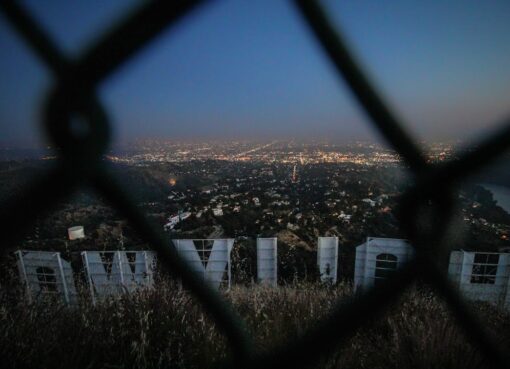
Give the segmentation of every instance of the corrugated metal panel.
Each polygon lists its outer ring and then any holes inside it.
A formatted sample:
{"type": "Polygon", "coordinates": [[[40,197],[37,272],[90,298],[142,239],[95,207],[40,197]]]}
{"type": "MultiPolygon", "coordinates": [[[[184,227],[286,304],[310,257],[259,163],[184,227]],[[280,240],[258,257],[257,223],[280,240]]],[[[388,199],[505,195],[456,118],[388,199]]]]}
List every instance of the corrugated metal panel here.
{"type": "Polygon", "coordinates": [[[222,283],[226,283],[229,288],[231,283],[230,262],[230,255],[234,243],[234,239],[176,239],[172,241],[181,257],[187,262],[191,269],[215,289],[219,289],[222,283]]]}
{"type": "Polygon", "coordinates": [[[395,259],[394,265],[395,269],[399,269],[412,258],[414,254],[414,250],[406,239],[381,238],[368,237],[366,242],[356,248],[355,271],[355,290],[368,288],[373,286],[380,279],[384,279],[384,277],[378,276],[376,272],[390,271],[394,268],[377,267],[378,257],[385,255],[390,256],[395,259]]]}
{"type": "Polygon", "coordinates": [[[154,280],[153,276],[154,270],[155,253],[151,251],[85,251],[81,253],[86,272],[92,299],[95,301],[96,297],[105,297],[118,295],[122,293],[135,291],[138,288],[153,286],[154,280]]]}
{"type": "Polygon", "coordinates": [[[336,283],[337,281],[338,250],[338,237],[318,237],[317,263],[319,268],[321,279],[324,282],[336,283]]]}
{"type": "Polygon", "coordinates": [[[20,277],[24,282],[27,288],[28,297],[32,300],[38,300],[50,296],[56,296],[68,305],[72,305],[77,303],[77,294],[75,286],[72,268],[69,262],[62,259],[59,252],[41,251],[23,251],[21,250],[16,252],[17,261],[20,277]]]}
{"type": "Polygon", "coordinates": [[[270,285],[275,286],[277,285],[277,238],[257,238],[257,278],[259,282],[270,285]]]}

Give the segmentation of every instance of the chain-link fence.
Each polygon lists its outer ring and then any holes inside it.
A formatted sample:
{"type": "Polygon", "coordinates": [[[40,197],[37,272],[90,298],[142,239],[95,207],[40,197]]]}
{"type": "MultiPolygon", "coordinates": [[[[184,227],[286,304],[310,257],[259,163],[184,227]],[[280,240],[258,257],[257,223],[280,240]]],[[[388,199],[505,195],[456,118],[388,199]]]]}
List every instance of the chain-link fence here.
{"type": "Polygon", "coordinates": [[[506,352],[484,328],[449,282],[442,268],[436,264],[433,257],[452,246],[447,239],[454,215],[457,184],[492,161],[510,145],[510,124],[506,123],[501,130],[458,158],[442,164],[429,164],[420,150],[371,85],[353,58],[340,34],[332,25],[320,5],[314,0],[296,0],[295,4],[336,68],[374,124],[393,149],[399,153],[412,175],[414,184],[401,198],[398,213],[401,227],[415,248],[416,257],[387,281],[348,304],[339,302],[335,310],[311,329],[295,339],[264,353],[256,352],[243,323],[230,305],[215,291],[210,288],[187,267],[160,228],[152,224],[137,208],[129,195],[108,170],[102,158],[110,139],[108,117],[96,93],[96,86],[133,54],[164,29],[170,27],[199,4],[198,0],[162,0],[145,3],[130,14],[77,59],[68,58],[29,14],[15,1],[5,0],[0,3],[0,9],[37,55],[54,73],[54,88],[47,98],[42,123],[53,142],[60,149],[59,164],[0,206],[0,238],[3,244],[17,241],[22,233],[36,218],[51,210],[53,205],[72,193],[79,186],[89,186],[102,195],[128,220],[139,234],[158,252],[159,258],[168,268],[198,299],[227,339],[233,358],[232,364],[238,367],[269,368],[310,366],[339,347],[371,318],[383,314],[385,309],[413,283],[420,280],[430,285],[448,304],[466,335],[483,353],[490,367],[506,367],[509,363],[506,352]],[[85,130],[73,129],[77,121],[85,124],[85,130]]]}

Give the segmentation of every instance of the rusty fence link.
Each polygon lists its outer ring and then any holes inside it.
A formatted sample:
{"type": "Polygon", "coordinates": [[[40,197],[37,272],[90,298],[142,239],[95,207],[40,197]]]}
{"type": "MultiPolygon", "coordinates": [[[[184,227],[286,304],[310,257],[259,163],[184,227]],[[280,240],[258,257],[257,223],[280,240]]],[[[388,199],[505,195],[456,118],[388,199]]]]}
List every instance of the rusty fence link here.
{"type": "Polygon", "coordinates": [[[47,97],[41,123],[59,152],[57,164],[41,177],[0,205],[0,238],[2,244],[16,242],[37,217],[49,212],[54,204],[72,194],[78,186],[87,186],[101,194],[125,217],[139,234],[158,254],[159,260],[167,265],[171,273],[182,280],[183,284],[200,302],[227,340],[232,360],[225,365],[247,368],[309,367],[337,349],[373,318],[379,316],[417,279],[431,286],[447,303],[470,342],[480,349],[489,367],[509,367],[508,354],[488,332],[449,282],[445,273],[432,257],[452,247],[448,234],[452,224],[458,183],[493,161],[510,146],[510,121],[504,122],[499,130],[472,149],[443,164],[428,164],[424,154],[373,87],[350,52],[338,29],[334,27],[322,7],[314,0],[295,0],[295,5],[306,23],[374,126],[403,160],[411,175],[413,184],[401,197],[397,214],[402,229],[417,252],[415,258],[381,285],[348,302],[339,301],[333,312],[297,338],[263,353],[256,351],[241,319],[221,295],[204,284],[181,259],[162,230],[144,217],[123,187],[111,173],[102,157],[110,141],[109,118],[96,93],[98,84],[156,36],[176,23],[203,2],[196,0],[158,0],[144,3],[132,11],[77,58],[68,58],[26,10],[15,0],[0,1],[0,11],[39,58],[53,73],[54,85],[47,97]],[[76,129],[76,124],[81,124],[81,129],[76,129]]]}

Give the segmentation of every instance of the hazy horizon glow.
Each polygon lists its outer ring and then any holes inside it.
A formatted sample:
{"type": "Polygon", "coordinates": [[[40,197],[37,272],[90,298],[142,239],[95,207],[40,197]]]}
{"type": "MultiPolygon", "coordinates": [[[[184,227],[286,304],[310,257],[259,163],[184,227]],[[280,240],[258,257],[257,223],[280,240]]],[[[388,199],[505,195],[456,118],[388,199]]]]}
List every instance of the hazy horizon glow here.
{"type": "MultiPolygon", "coordinates": [[[[364,115],[332,68],[291,2],[224,0],[205,5],[174,28],[164,33],[101,85],[98,93],[111,118],[117,143],[141,137],[164,137],[172,139],[243,138],[325,138],[341,141],[353,139],[378,140],[364,115]]],[[[387,99],[418,139],[437,140],[463,139],[476,136],[486,128],[502,121],[510,111],[510,1],[458,1],[444,2],[398,1],[386,4],[366,1],[340,2],[324,1],[334,20],[340,25],[363,65],[387,99]]],[[[45,93],[51,86],[51,75],[0,15],[0,44],[5,53],[0,60],[0,119],[2,127],[1,142],[40,142],[39,115],[45,93]]],[[[136,2],[91,1],[74,4],[69,2],[28,0],[23,2],[66,52],[75,55],[136,2]]]]}

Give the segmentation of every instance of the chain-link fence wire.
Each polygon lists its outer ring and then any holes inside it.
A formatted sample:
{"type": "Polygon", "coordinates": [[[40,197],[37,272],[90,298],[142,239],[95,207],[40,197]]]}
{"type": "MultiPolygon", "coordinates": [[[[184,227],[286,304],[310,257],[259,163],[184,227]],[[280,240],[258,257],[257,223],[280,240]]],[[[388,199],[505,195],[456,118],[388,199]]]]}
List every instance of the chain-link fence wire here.
{"type": "Polygon", "coordinates": [[[503,128],[466,153],[443,164],[429,164],[423,153],[372,86],[351,54],[337,28],[333,26],[321,6],[315,0],[295,0],[296,6],[336,69],[371,120],[374,126],[404,161],[412,176],[413,185],[400,199],[398,214],[401,227],[416,250],[415,258],[382,284],[348,302],[340,301],[332,313],[300,336],[267,352],[256,352],[242,320],[220,294],[203,284],[186,265],[160,228],[145,218],[128,194],[109,170],[103,156],[110,140],[108,117],[96,95],[96,87],[106,77],[162,31],[170,27],[195,8],[202,1],[186,0],[177,1],[162,0],[145,3],[133,11],[75,60],[66,57],[25,9],[13,0],[0,1],[0,8],[7,19],[54,75],[54,86],[46,101],[42,124],[60,153],[57,164],[44,175],[0,205],[0,239],[3,245],[19,241],[25,231],[38,217],[48,212],[58,203],[73,193],[78,186],[88,186],[104,196],[132,225],[137,232],[158,252],[159,259],[201,303],[226,338],[231,351],[232,366],[253,368],[308,367],[338,348],[375,317],[380,316],[410,285],[419,280],[429,284],[447,303],[467,337],[483,354],[489,367],[507,367],[509,363],[506,348],[500,347],[496,337],[491,336],[448,280],[443,268],[436,263],[437,255],[454,247],[448,237],[455,211],[456,185],[495,159],[510,146],[510,123],[503,124],[503,128]],[[76,119],[86,124],[86,132],[72,130],[76,119]]]}

